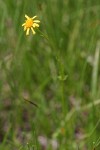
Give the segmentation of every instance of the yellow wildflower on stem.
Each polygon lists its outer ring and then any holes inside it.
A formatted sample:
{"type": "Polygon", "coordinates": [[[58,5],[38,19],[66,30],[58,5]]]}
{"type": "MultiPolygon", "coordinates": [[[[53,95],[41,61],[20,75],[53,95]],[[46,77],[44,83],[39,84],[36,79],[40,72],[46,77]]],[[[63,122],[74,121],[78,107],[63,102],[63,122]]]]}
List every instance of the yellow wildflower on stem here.
{"type": "Polygon", "coordinates": [[[40,20],[39,22],[39,20],[35,20],[35,18],[38,16],[35,16],[31,18],[29,16],[25,15],[26,20],[24,21],[26,22],[21,25],[24,27],[24,31],[26,31],[26,35],[29,35],[30,28],[31,29],[33,34],[35,34],[35,33],[34,29],[39,27],[40,20]]]}

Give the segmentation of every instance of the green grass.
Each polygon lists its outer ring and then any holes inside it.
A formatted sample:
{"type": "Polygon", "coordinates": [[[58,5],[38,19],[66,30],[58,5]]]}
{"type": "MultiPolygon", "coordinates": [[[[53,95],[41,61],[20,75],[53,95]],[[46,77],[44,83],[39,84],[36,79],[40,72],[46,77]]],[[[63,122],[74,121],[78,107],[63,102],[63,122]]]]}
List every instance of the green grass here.
{"type": "Polygon", "coordinates": [[[0,0],[0,19],[1,17],[0,26],[0,150],[55,150],[87,150],[100,149],[100,0],[87,0],[89,1],[80,0],[74,1],[76,0],[37,0],[21,0],[6,0],[4,1],[0,0]],[[39,30],[35,36],[32,35],[26,36],[22,26],[21,26],[24,21],[24,14],[31,16],[37,15],[39,20],[41,21],[39,30]],[[24,98],[37,104],[38,108],[27,102],[24,98]],[[56,146],[51,146],[53,142],[56,146]],[[44,141],[44,145],[40,143],[44,141]]]}

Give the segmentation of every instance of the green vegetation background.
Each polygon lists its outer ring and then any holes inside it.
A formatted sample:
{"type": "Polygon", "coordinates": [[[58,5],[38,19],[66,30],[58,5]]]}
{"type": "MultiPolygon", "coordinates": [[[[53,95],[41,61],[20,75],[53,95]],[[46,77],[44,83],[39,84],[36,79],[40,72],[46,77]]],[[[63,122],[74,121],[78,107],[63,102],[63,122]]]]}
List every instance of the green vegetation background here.
{"type": "Polygon", "coordinates": [[[96,150],[100,149],[99,143],[100,141],[100,80],[100,14],[100,1],[98,0],[43,0],[0,0],[0,150],[43,150],[41,149],[52,150],[93,150],[93,147],[96,147],[96,150]],[[25,13],[31,17],[37,15],[41,23],[39,28],[49,39],[49,41],[37,31],[35,36],[32,35],[26,36],[21,25],[24,21],[24,17],[25,13]],[[37,104],[39,108],[36,108],[25,100],[25,98],[37,104]],[[63,80],[66,76],[67,74],[67,79],[63,80]]]}

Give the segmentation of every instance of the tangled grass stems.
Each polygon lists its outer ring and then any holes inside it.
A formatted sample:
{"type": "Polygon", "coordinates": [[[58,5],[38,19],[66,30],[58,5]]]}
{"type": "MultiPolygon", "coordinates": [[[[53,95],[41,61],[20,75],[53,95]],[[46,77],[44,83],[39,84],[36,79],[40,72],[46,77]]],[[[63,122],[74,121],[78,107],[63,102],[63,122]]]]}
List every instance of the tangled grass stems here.
{"type": "MultiPolygon", "coordinates": [[[[74,114],[78,113],[76,112],[81,112],[87,110],[88,110],[94,106],[100,105],[100,99],[97,100],[96,101],[95,99],[94,104],[92,102],[82,107],[74,108],[68,113],[66,115],[65,119],[61,121],[60,127],[58,127],[58,129],[53,133],[52,138],[54,138],[58,137],[61,132],[61,128],[63,127],[64,129],[66,124],[69,120],[70,122],[70,120],[74,114]]],[[[96,125],[90,134],[88,134],[84,135],[84,138],[90,137],[93,133],[100,122],[100,120],[96,122],[98,123],[96,125]]]]}

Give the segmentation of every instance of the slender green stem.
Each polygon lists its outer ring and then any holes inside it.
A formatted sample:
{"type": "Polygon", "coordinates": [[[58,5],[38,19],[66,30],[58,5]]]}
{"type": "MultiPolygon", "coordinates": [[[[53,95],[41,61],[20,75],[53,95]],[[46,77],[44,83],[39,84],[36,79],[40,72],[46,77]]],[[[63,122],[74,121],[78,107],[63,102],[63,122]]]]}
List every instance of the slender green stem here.
{"type": "Polygon", "coordinates": [[[66,111],[66,107],[64,94],[64,82],[65,81],[61,80],[61,85],[62,91],[61,89],[62,97],[62,106],[63,114],[65,117],[66,111]]]}
{"type": "Polygon", "coordinates": [[[66,113],[66,109],[65,96],[64,97],[65,93],[65,89],[64,84],[65,86],[64,73],[64,65],[62,61],[62,58],[60,64],[61,62],[61,74],[62,80],[61,81],[61,85],[62,91],[61,89],[62,97],[62,106],[63,114],[65,117],[66,113]]]}
{"type": "Polygon", "coordinates": [[[61,66],[59,68],[60,76],[60,80],[61,92],[62,106],[63,118],[66,114],[66,110],[67,110],[66,105],[65,101],[66,102],[65,100],[65,95],[64,97],[65,93],[65,85],[64,87],[66,78],[64,72],[64,65],[62,57],[62,55],[61,50],[59,53],[58,51],[59,63],[58,65],[61,66]]]}
{"type": "Polygon", "coordinates": [[[46,35],[38,29],[38,31],[41,35],[42,36],[50,43],[50,41],[47,35],[46,35]]]}
{"type": "MultiPolygon", "coordinates": [[[[62,108],[63,116],[65,116],[66,112],[66,106],[64,94],[64,80],[65,82],[64,77],[65,79],[64,70],[64,65],[62,61],[62,55],[61,51],[58,51],[57,54],[58,62],[60,77],[59,75],[60,79],[61,93],[62,93],[61,97],[62,101],[62,108]]],[[[38,29],[38,31],[41,35],[42,36],[46,39],[52,48],[55,49],[54,45],[53,45],[49,39],[50,38],[38,29]]]]}

